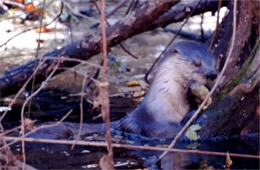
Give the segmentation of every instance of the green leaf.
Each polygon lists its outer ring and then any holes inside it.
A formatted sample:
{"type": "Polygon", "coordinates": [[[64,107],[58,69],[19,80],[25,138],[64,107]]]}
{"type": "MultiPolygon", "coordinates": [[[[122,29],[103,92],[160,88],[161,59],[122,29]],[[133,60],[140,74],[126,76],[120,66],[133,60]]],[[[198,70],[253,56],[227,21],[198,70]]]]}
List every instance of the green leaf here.
{"type": "Polygon", "coordinates": [[[198,136],[196,131],[198,131],[202,128],[201,127],[199,124],[195,124],[195,125],[190,126],[185,133],[185,136],[191,140],[197,141],[196,140],[200,139],[200,136],[198,136]]]}

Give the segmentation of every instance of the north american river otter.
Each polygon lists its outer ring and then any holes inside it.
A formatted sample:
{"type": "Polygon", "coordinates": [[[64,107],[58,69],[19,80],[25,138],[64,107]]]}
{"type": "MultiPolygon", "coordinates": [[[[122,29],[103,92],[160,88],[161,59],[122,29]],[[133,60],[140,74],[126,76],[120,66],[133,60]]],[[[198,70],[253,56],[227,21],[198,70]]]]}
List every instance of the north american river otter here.
{"type": "MultiPolygon", "coordinates": [[[[175,136],[181,126],[181,122],[191,108],[191,104],[188,98],[188,91],[192,83],[198,83],[203,85],[207,84],[208,80],[214,80],[217,76],[217,72],[215,68],[215,61],[212,55],[204,45],[196,42],[186,41],[173,44],[163,56],[159,63],[154,75],[153,81],[148,92],[139,106],[125,117],[120,120],[111,123],[112,128],[130,132],[150,137],[163,137],[163,138],[175,136]]],[[[105,124],[94,124],[84,123],[82,131],[82,134],[86,134],[100,132],[104,132],[105,128],[105,124]]],[[[78,128],[76,128],[64,122],[64,126],[71,129],[73,132],[77,133],[79,132],[74,130],[78,128]]]]}
{"type": "MultiPolygon", "coordinates": [[[[181,126],[180,123],[190,109],[190,103],[188,99],[188,90],[191,84],[195,82],[205,85],[208,80],[213,80],[218,76],[215,67],[215,61],[212,55],[204,45],[196,42],[188,41],[182,41],[184,42],[179,42],[172,45],[162,58],[155,72],[154,78],[148,93],[146,95],[140,105],[127,116],[118,121],[111,123],[111,127],[116,129],[125,130],[145,136],[154,137],[170,137],[174,136],[181,126]]],[[[96,131],[101,130],[100,126],[87,124],[86,125],[90,131],[96,131]]]]}
{"type": "Polygon", "coordinates": [[[202,84],[206,84],[208,80],[213,80],[218,76],[215,67],[215,59],[205,46],[197,42],[185,41],[173,44],[165,54],[161,60],[156,70],[154,79],[148,92],[139,106],[126,117],[120,121],[120,127],[129,130],[134,133],[152,137],[171,137],[175,135],[180,126],[181,121],[190,110],[190,103],[188,99],[188,90],[192,82],[196,82],[202,84]]]}

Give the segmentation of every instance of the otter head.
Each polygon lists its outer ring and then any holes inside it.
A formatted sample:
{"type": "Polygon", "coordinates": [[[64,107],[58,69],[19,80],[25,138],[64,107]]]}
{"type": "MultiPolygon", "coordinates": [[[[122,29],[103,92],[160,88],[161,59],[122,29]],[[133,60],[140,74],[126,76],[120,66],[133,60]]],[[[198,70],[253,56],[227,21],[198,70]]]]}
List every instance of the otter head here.
{"type": "Polygon", "coordinates": [[[194,81],[203,84],[207,84],[208,80],[209,81],[215,80],[217,76],[217,72],[215,66],[215,60],[212,54],[208,51],[207,47],[202,44],[196,42],[188,41],[182,41],[184,42],[179,42],[174,44],[166,53],[163,59],[162,58],[162,63],[166,62],[168,63],[172,63],[172,67],[179,73],[180,82],[184,83],[184,85],[188,85],[190,81],[191,82],[194,81]]]}

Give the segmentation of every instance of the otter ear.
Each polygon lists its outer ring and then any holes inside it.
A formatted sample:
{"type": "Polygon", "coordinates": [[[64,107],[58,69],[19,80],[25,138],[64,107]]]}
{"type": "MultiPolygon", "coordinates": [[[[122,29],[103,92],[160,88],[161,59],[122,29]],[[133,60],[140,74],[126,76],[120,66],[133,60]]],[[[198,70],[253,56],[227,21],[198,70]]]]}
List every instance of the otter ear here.
{"type": "Polygon", "coordinates": [[[173,52],[174,56],[176,54],[179,54],[179,51],[176,49],[174,49],[173,52]]]}

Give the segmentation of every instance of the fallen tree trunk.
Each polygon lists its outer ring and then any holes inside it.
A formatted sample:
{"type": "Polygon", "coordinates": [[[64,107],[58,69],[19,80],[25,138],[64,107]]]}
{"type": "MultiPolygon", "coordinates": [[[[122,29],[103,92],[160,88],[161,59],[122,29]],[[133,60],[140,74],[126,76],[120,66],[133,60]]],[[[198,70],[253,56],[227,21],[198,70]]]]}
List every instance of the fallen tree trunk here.
{"type": "MultiPolygon", "coordinates": [[[[218,5],[218,1],[212,0],[202,0],[198,6],[198,2],[194,2],[190,4],[180,4],[173,9],[168,11],[171,7],[176,4],[179,0],[172,1],[170,0],[164,1],[148,1],[142,6],[135,11],[125,17],[117,23],[111,27],[107,28],[107,43],[109,47],[114,46],[123,41],[131,37],[140,33],[154,29],[158,27],[162,27],[166,26],[171,23],[181,21],[187,17],[193,10],[192,16],[202,13],[206,11],[216,11],[218,5]],[[165,13],[167,11],[169,12],[165,13]]],[[[79,59],[86,60],[100,52],[101,42],[100,30],[94,34],[90,35],[86,35],[82,40],[66,46],[61,49],[45,54],[43,57],[49,57],[47,56],[58,57],[62,57],[75,58],[79,59]]],[[[0,78],[0,93],[1,97],[3,97],[11,94],[17,92],[33,73],[35,66],[40,60],[35,60],[19,67],[13,69],[3,74],[0,78]]],[[[46,79],[46,78],[53,69],[51,66],[55,61],[48,60],[37,72],[35,76],[35,83],[39,83],[46,79]]],[[[77,62],[66,61],[62,61],[59,67],[69,67],[76,66],[77,62]]],[[[64,70],[58,70],[55,74],[62,72],[64,70]]]]}

